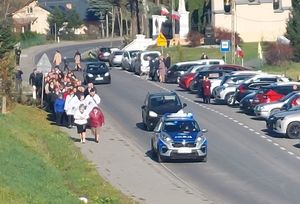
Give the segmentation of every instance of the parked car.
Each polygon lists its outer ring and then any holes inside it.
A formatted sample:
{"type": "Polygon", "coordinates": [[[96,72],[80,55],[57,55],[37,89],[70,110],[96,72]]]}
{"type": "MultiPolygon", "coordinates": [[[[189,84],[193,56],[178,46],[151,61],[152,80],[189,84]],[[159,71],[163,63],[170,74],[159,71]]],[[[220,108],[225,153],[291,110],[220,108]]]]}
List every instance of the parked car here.
{"type": "MultiPolygon", "coordinates": [[[[216,80],[222,81],[221,80],[220,78],[226,74],[233,72],[229,70],[210,70],[202,71],[202,70],[198,72],[197,73],[192,80],[190,84],[190,85],[189,89],[191,93],[197,93],[198,91],[199,84],[200,84],[204,76],[207,76],[211,83],[212,83],[216,80]]],[[[211,87],[211,92],[213,89],[213,87],[211,87]]]]}
{"type": "Polygon", "coordinates": [[[277,101],[269,103],[263,103],[256,106],[255,105],[254,112],[256,116],[256,117],[266,119],[271,115],[282,110],[283,107],[283,105],[286,110],[292,107],[300,105],[300,93],[298,92],[292,92],[290,93],[281,99],[277,101]]]}
{"type": "Polygon", "coordinates": [[[284,111],[278,112],[270,116],[267,120],[266,125],[268,129],[269,132],[274,132],[285,135],[289,138],[294,139],[300,138],[300,106],[296,106],[286,111],[284,111]]]}
{"type": "Polygon", "coordinates": [[[254,92],[250,93],[243,98],[239,103],[239,106],[240,110],[248,114],[253,114],[254,108],[252,105],[252,103],[256,94],[259,91],[257,90],[254,92]]]}
{"type": "Polygon", "coordinates": [[[189,90],[190,84],[194,77],[195,77],[196,73],[203,69],[206,65],[198,65],[194,66],[188,69],[186,73],[181,76],[180,76],[178,84],[179,84],[179,87],[185,90],[189,90]]]}
{"type": "Polygon", "coordinates": [[[134,61],[133,65],[134,69],[134,73],[138,75],[139,75],[143,72],[149,72],[150,67],[149,66],[149,61],[154,59],[160,56],[162,54],[158,51],[144,51],[139,53],[134,61]]]}
{"type": "Polygon", "coordinates": [[[167,83],[178,83],[181,76],[187,72],[190,68],[195,66],[197,65],[201,65],[201,62],[193,61],[190,61],[186,62],[181,62],[174,64],[167,70],[166,77],[165,79],[167,83]]]}
{"type": "Polygon", "coordinates": [[[290,93],[294,91],[299,91],[300,89],[300,82],[279,82],[281,83],[277,83],[266,86],[267,87],[262,87],[256,94],[252,103],[253,108],[254,107],[259,104],[266,103],[268,103],[280,100],[282,98],[290,93]]]}
{"type": "Polygon", "coordinates": [[[84,82],[85,84],[90,83],[98,84],[107,83],[107,84],[111,83],[111,75],[109,69],[105,63],[106,62],[92,62],[86,64],[86,67],[83,72],[83,76],[84,82]]]}
{"type": "Polygon", "coordinates": [[[202,70],[224,70],[239,71],[250,71],[253,69],[237,65],[231,64],[213,64],[215,65],[208,66],[202,70]]]}
{"type": "Polygon", "coordinates": [[[109,61],[111,52],[111,48],[107,47],[101,47],[99,50],[98,57],[100,61],[110,62],[109,61]]]}
{"type": "Polygon", "coordinates": [[[110,66],[120,66],[122,65],[123,51],[114,51],[110,56],[109,62],[110,66]]]}
{"type": "Polygon", "coordinates": [[[124,51],[123,53],[121,65],[124,70],[131,71],[132,73],[133,69],[133,63],[139,52],[142,52],[139,50],[132,50],[128,51],[124,51]]]}
{"type": "Polygon", "coordinates": [[[191,159],[206,162],[207,160],[207,140],[203,134],[208,131],[204,129],[201,130],[197,122],[193,117],[191,113],[176,113],[174,114],[165,114],[160,120],[154,130],[154,133],[151,139],[151,146],[152,152],[157,159],[158,162],[162,162],[166,160],[173,159],[171,160],[180,159],[191,159]]]}
{"type": "Polygon", "coordinates": [[[235,103],[234,97],[236,90],[237,87],[246,80],[253,77],[254,74],[255,76],[255,73],[248,73],[250,74],[241,75],[243,74],[237,75],[229,75],[229,77],[225,76],[221,83],[222,85],[213,89],[213,94],[216,102],[222,104],[224,103],[228,105],[234,105],[235,103]]]}
{"type": "Polygon", "coordinates": [[[175,92],[159,92],[157,93],[148,93],[145,99],[144,104],[141,108],[142,108],[142,119],[143,123],[147,130],[153,130],[159,120],[164,114],[169,113],[175,113],[177,112],[186,106],[186,104],[182,104],[179,97],[178,96],[175,92]]]}
{"type": "Polygon", "coordinates": [[[286,77],[275,75],[271,75],[264,73],[260,73],[262,74],[256,75],[252,78],[245,81],[236,89],[236,92],[234,96],[235,97],[235,101],[240,102],[245,96],[258,90],[262,87],[265,86],[272,84],[276,82],[285,82],[289,81],[286,77]]]}
{"type": "Polygon", "coordinates": [[[224,60],[222,59],[202,59],[200,60],[196,60],[202,65],[214,65],[225,64],[224,60]]]}

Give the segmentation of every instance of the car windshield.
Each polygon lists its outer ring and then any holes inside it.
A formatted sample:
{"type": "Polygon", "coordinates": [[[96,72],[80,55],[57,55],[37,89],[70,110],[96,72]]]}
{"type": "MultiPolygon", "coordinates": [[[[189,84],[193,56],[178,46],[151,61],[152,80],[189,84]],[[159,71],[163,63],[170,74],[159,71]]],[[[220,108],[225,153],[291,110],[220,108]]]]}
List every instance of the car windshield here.
{"type": "Polygon", "coordinates": [[[114,55],[123,55],[123,52],[121,51],[116,51],[115,50],[114,55]]]}
{"type": "Polygon", "coordinates": [[[147,53],[149,54],[145,54],[143,58],[144,58],[144,60],[148,59],[150,56],[150,59],[154,59],[160,56],[156,53],[147,53]]]}
{"type": "Polygon", "coordinates": [[[150,100],[150,104],[152,107],[165,106],[163,105],[172,106],[180,106],[181,104],[181,103],[176,95],[153,95],[155,96],[151,96],[150,100]]]}
{"type": "Polygon", "coordinates": [[[190,132],[196,132],[200,131],[200,129],[198,125],[195,121],[189,120],[183,121],[177,120],[173,120],[171,121],[167,121],[165,122],[163,127],[163,131],[168,132],[177,132],[181,133],[190,132]]]}
{"type": "Polygon", "coordinates": [[[106,65],[104,64],[95,64],[91,65],[88,65],[87,68],[87,72],[91,72],[104,71],[108,71],[108,69],[106,65]]]}
{"type": "Polygon", "coordinates": [[[296,94],[296,92],[292,92],[290,93],[284,97],[279,100],[281,102],[283,102],[289,99],[290,98],[292,98],[290,97],[296,94]]]}

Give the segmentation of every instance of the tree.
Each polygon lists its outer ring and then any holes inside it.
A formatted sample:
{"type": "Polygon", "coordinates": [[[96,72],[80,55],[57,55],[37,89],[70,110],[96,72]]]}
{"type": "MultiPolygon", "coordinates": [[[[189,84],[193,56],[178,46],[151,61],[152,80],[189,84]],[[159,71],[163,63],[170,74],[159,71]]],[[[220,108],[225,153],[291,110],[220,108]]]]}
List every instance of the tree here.
{"type": "Polygon", "coordinates": [[[53,11],[50,14],[47,20],[48,20],[48,22],[50,26],[51,27],[56,26],[56,29],[57,31],[61,29],[62,27],[63,29],[64,24],[66,21],[66,17],[64,12],[59,7],[55,7],[53,11]]]}
{"type": "Polygon", "coordinates": [[[80,28],[83,23],[83,22],[80,18],[79,14],[73,9],[70,10],[69,9],[65,15],[65,21],[67,22],[66,27],[69,31],[72,30],[79,28],[80,28]]]}
{"type": "Polygon", "coordinates": [[[293,9],[289,18],[287,25],[287,31],[286,36],[291,42],[292,47],[293,45],[294,50],[294,54],[295,60],[300,61],[300,0],[292,0],[292,5],[293,9]]]}
{"type": "Polygon", "coordinates": [[[3,58],[5,54],[13,50],[15,43],[16,45],[16,40],[15,36],[12,31],[12,28],[6,22],[2,21],[2,23],[0,20],[0,58],[3,58]]]}

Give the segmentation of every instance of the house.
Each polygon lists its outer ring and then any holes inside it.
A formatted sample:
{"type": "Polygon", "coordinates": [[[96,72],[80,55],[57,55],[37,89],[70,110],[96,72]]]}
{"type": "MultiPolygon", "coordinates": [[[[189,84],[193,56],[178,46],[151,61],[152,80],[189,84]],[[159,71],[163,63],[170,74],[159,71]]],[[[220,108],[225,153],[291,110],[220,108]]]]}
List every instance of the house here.
{"type": "Polygon", "coordinates": [[[25,33],[23,32],[28,31],[35,32],[41,34],[47,34],[49,29],[49,25],[48,24],[47,19],[50,13],[49,11],[43,8],[39,5],[37,0],[33,0],[28,3],[20,9],[12,13],[14,32],[20,32],[25,33]]]}
{"type": "Polygon", "coordinates": [[[232,30],[232,24],[234,24],[236,32],[240,34],[240,37],[246,42],[256,42],[261,40],[266,41],[275,41],[280,36],[284,35],[286,32],[286,26],[292,7],[291,0],[235,0],[236,4],[236,12],[235,19],[233,19],[232,11],[225,12],[225,10],[229,9],[225,7],[234,1],[232,0],[211,0],[211,25],[216,28],[217,27],[232,30]]]}

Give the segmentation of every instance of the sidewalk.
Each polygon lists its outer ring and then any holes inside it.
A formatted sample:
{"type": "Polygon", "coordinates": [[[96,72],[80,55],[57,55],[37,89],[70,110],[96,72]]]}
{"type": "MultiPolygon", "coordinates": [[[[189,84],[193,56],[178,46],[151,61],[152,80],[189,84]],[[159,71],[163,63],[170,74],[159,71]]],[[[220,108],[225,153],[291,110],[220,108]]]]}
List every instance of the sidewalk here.
{"type": "MultiPolygon", "coordinates": [[[[182,181],[166,169],[161,165],[152,160],[129,139],[126,134],[118,124],[108,113],[104,112],[106,121],[106,125],[102,128],[100,142],[99,144],[94,142],[89,130],[87,133],[87,143],[83,144],[75,142],[87,159],[94,163],[100,175],[106,179],[107,181],[127,195],[131,197],[138,202],[151,204],[164,203],[180,204],[185,203],[194,204],[192,203],[202,204],[213,203],[206,199],[204,195],[196,189],[182,181]]],[[[57,45],[45,45],[34,47],[23,51],[23,54],[28,56],[22,58],[21,67],[34,67],[33,60],[36,55],[44,49],[48,49],[57,47],[57,45]]],[[[62,128],[62,130],[68,133],[72,139],[79,139],[76,129],[72,129],[62,128]]],[[[72,43],[62,43],[58,45],[63,47],[72,43]]],[[[28,74],[33,70],[27,69],[22,70],[28,74]]]]}

